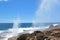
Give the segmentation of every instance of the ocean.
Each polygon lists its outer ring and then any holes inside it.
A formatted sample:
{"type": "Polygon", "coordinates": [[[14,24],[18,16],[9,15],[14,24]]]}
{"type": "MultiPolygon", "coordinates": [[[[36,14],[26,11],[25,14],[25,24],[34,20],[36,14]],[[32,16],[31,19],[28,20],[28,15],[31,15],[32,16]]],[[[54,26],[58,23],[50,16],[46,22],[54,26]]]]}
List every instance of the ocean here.
{"type": "MultiPolygon", "coordinates": [[[[15,24],[11,23],[0,23],[0,30],[6,30],[14,27],[12,26],[15,24]]],[[[21,23],[19,27],[19,28],[30,27],[32,26],[32,23],[21,23]]]]}
{"type": "MultiPolygon", "coordinates": [[[[17,28],[13,30],[13,25],[15,24],[11,23],[0,23],[0,40],[9,40],[7,39],[13,36],[18,34],[16,33],[29,33],[27,32],[31,33],[36,30],[39,29],[40,30],[38,26],[37,28],[33,28],[32,24],[33,26],[33,23],[20,23],[18,28],[20,29],[17,29],[17,28]],[[17,32],[17,30],[18,30],[18,31],[17,32]]],[[[46,29],[44,28],[47,27],[53,24],[60,24],[60,21],[59,23],[55,22],[57,23],[42,23],[38,24],[40,25],[40,28],[46,29]]]]}
{"type": "MultiPolygon", "coordinates": [[[[12,26],[15,24],[11,23],[0,23],[0,30],[6,30],[14,27],[12,26]]],[[[20,23],[19,29],[20,28],[32,27],[33,24],[31,23],[20,23]]],[[[43,24],[43,26],[47,26],[53,24],[60,24],[60,22],[55,22],[57,23],[42,23],[39,25],[43,24]]]]}

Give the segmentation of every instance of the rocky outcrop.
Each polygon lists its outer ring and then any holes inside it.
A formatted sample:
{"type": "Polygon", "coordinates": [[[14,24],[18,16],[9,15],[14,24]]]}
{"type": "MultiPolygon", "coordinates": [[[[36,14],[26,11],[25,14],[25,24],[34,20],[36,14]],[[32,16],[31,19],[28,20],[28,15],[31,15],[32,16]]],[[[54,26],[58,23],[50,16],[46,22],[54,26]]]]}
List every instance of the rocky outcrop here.
{"type": "Polygon", "coordinates": [[[17,40],[41,40],[39,39],[43,40],[44,36],[44,33],[40,31],[35,31],[34,33],[30,34],[23,34],[18,37],[17,40]]]}
{"type": "Polygon", "coordinates": [[[17,40],[18,37],[17,36],[15,37],[8,38],[8,40],[17,40]]]}
{"type": "Polygon", "coordinates": [[[52,25],[51,24],[50,28],[42,32],[40,31],[36,31],[31,34],[26,34],[18,35],[18,37],[14,37],[7,39],[10,40],[60,40],[60,26],[58,25],[59,28],[56,27],[58,26],[56,26],[52,28],[51,26],[54,26],[52,25]]]}
{"type": "Polygon", "coordinates": [[[26,40],[28,36],[29,38],[30,34],[23,34],[21,35],[16,39],[19,40],[26,40]]]}

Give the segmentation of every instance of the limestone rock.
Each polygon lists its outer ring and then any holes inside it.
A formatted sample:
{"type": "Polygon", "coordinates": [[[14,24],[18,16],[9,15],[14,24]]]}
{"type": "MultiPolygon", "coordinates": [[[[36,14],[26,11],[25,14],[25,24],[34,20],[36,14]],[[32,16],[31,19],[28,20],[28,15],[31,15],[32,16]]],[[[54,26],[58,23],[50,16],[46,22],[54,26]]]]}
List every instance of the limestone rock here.
{"type": "Polygon", "coordinates": [[[17,36],[19,37],[14,37],[7,39],[10,40],[60,40],[60,25],[56,25],[55,27],[51,27],[54,25],[51,25],[50,28],[49,28],[42,32],[43,31],[36,31],[31,34],[23,34],[17,36]]]}

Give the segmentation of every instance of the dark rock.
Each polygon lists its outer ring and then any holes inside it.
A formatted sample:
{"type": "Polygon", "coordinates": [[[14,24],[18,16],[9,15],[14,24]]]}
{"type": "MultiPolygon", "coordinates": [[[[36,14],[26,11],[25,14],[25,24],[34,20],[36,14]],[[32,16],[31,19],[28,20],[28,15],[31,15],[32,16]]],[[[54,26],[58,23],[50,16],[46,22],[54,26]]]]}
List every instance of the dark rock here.
{"type": "Polygon", "coordinates": [[[16,40],[18,37],[17,36],[15,37],[8,38],[8,40],[16,40]]]}
{"type": "Polygon", "coordinates": [[[8,39],[11,40],[56,40],[60,40],[60,27],[59,29],[60,25],[56,25],[54,28],[52,24],[50,27],[51,28],[49,28],[42,32],[40,31],[36,31],[31,34],[25,34],[19,35],[17,38],[16,36],[15,39],[13,38],[15,37],[10,38],[8,39]]]}
{"type": "Polygon", "coordinates": [[[26,40],[27,38],[30,34],[24,34],[20,35],[17,39],[18,40],[26,40]]]}

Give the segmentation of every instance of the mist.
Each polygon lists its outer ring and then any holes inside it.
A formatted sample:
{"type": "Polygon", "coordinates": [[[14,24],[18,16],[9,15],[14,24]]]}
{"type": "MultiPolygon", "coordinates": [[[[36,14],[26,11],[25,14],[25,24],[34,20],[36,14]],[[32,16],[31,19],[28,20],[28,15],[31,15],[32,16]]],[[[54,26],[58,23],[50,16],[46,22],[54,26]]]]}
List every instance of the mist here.
{"type": "Polygon", "coordinates": [[[51,18],[52,14],[52,11],[54,11],[53,8],[54,10],[55,6],[60,5],[60,0],[41,0],[41,3],[40,3],[36,12],[36,22],[43,23],[47,22],[51,22],[52,20],[51,21],[52,16],[51,18]]]}

